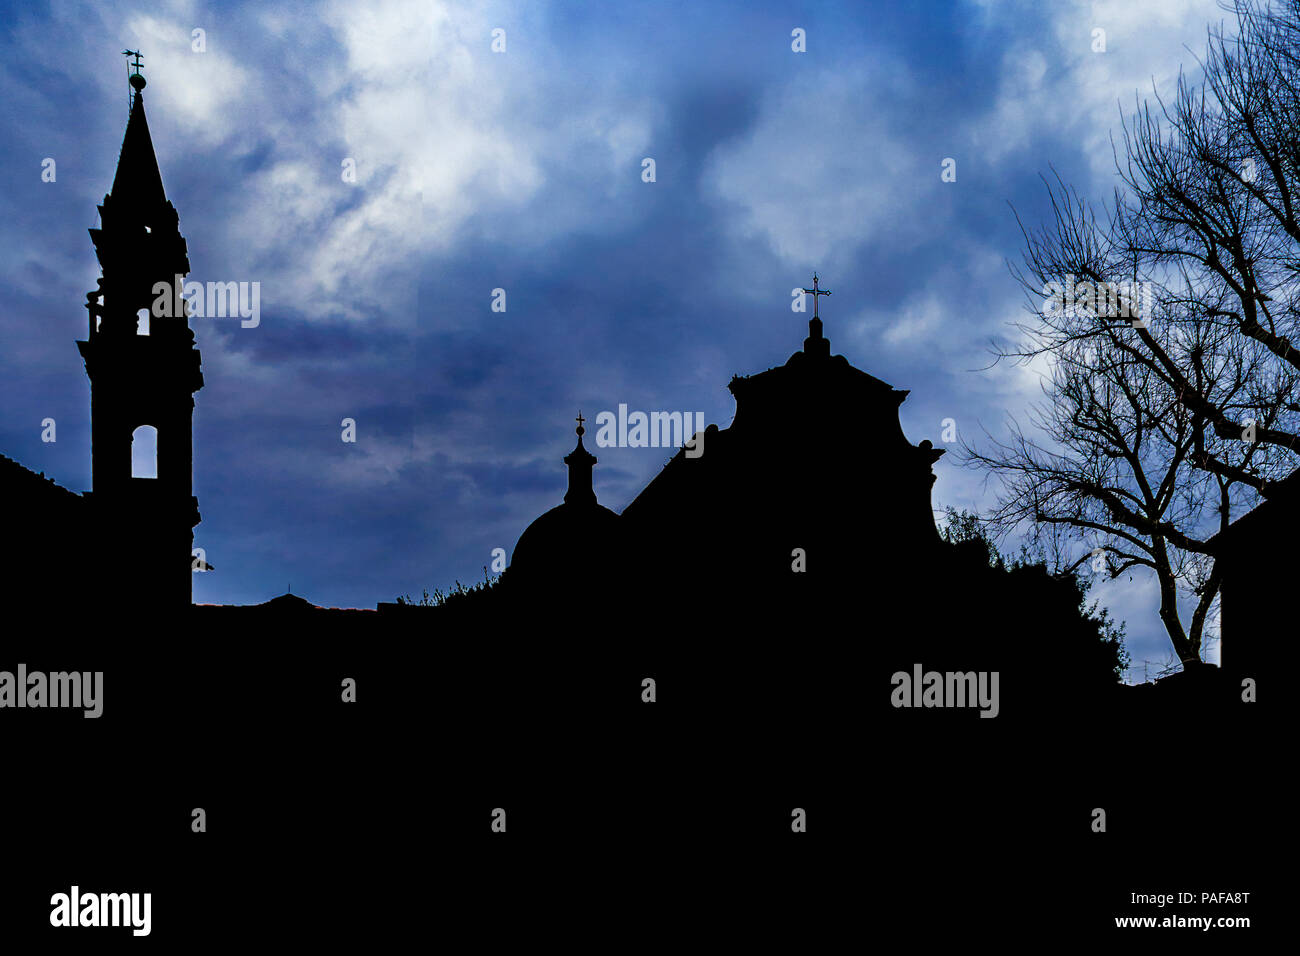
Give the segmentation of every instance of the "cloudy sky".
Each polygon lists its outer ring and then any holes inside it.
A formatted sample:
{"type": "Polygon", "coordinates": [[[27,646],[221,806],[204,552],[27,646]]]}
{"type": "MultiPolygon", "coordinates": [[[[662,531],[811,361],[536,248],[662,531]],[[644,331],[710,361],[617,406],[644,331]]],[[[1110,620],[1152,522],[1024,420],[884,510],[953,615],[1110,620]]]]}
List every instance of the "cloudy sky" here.
{"type": "MultiPolygon", "coordinates": [[[[195,412],[195,489],[204,518],[195,536],[218,571],[195,577],[196,601],[255,604],[291,588],[321,605],[370,607],[404,593],[480,580],[494,548],[510,549],[530,520],[561,500],[575,414],[618,408],[699,412],[725,428],[734,413],[726,382],[783,362],[805,337],[807,316],[791,312],[791,291],[818,271],[835,294],[823,306],[832,351],[911,394],[900,413],[908,438],[940,443],[941,420],[955,418],[962,437],[1005,433],[1005,419],[1039,398],[1039,370],[990,365],[989,339],[1007,337],[1024,301],[1006,268],[1021,240],[1009,204],[1032,222],[1045,213],[1041,175],[1052,166],[1089,196],[1106,198],[1115,183],[1110,134],[1137,94],[1170,87],[1181,65],[1194,75],[1208,23],[1222,16],[1213,0],[1118,0],[1114,2],[720,3],[592,4],[529,2],[113,3],[0,4],[5,81],[0,296],[0,451],[76,491],[90,489],[88,384],[74,342],[85,335],[84,297],[99,273],[87,231],[111,182],[128,110],[124,48],[143,51],[148,116],[164,180],[189,246],[193,280],[261,282],[261,323],[194,319],[206,382],[195,412]],[[42,443],[40,422],[55,418],[58,441],[42,443]],[[356,444],[341,441],[341,419],[356,420],[356,444]],[[45,157],[56,160],[56,182],[40,180],[45,157]],[[792,51],[792,30],[805,30],[807,52],[792,51]],[[492,311],[493,289],[505,289],[505,312],[492,311]],[[940,179],[947,158],[956,160],[956,182],[940,179]],[[654,159],[655,182],[643,181],[644,159],[654,159]]],[[[1155,582],[1137,574],[1096,590],[1128,628],[1133,657],[1164,661],[1171,651],[1156,618],[1155,582]]],[[[599,500],[620,511],[667,459],[664,449],[596,449],[599,500]]],[[[987,508],[997,489],[947,455],[938,463],[934,507],[987,508]]]]}

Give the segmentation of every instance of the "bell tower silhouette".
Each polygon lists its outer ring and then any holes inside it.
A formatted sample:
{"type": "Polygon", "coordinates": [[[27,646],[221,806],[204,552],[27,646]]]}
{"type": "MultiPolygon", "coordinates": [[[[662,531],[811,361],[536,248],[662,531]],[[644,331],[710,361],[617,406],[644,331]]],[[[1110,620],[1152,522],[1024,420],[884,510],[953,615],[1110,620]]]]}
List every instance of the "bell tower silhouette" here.
{"type": "Polygon", "coordinates": [[[97,538],[91,572],[102,600],[137,600],[148,609],[173,612],[190,606],[193,529],[201,519],[192,490],[192,442],[193,394],[202,387],[201,357],[176,285],[190,271],[186,243],[179,231],[178,213],[166,198],[144,110],[142,91],[146,84],[137,61],[129,82],[134,94],[112,189],[99,207],[100,227],[88,230],[103,274],[87,297],[88,337],[77,342],[91,384],[92,490],[89,494],[97,538]],[[156,477],[133,477],[133,443],[141,426],[151,426],[156,436],[156,477]]]}

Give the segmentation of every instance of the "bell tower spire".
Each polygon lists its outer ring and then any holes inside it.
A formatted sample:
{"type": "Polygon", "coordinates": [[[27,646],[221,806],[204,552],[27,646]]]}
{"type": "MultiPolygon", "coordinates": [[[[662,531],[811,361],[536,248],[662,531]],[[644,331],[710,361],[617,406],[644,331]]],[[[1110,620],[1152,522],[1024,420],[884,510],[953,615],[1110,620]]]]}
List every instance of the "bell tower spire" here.
{"type": "Polygon", "coordinates": [[[145,602],[164,609],[191,604],[190,563],[194,526],[201,521],[192,491],[192,438],[193,394],[202,387],[201,356],[176,286],[190,270],[185,239],[180,234],[176,209],[166,197],[145,113],[138,52],[126,51],[138,60],[129,80],[134,95],[112,188],[99,206],[100,226],[88,230],[102,271],[96,289],[87,294],[88,334],[78,345],[91,385],[92,493],[102,550],[116,557],[104,583],[110,592],[118,588],[146,589],[145,602]],[[142,426],[152,428],[156,443],[156,477],[133,477],[132,448],[142,426]]]}

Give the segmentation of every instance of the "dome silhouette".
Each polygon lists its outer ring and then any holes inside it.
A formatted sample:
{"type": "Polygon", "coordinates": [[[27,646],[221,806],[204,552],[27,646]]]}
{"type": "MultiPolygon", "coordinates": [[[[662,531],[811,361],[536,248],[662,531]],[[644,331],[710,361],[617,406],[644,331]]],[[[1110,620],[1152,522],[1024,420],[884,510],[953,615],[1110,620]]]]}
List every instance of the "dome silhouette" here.
{"type": "Polygon", "coordinates": [[[587,589],[611,580],[617,568],[621,544],[621,524],[618,514],[598,503],[592,487],[592,469],[598,460],[585,449],[582,439],[585,430],[579,413],[576,448],[563,459],[569,470],[569,483],[564,502],[539,516],[522,533],[513,551],[509,572],[515,586],[539,593],[570,594],[578,587],[587,589]]]}

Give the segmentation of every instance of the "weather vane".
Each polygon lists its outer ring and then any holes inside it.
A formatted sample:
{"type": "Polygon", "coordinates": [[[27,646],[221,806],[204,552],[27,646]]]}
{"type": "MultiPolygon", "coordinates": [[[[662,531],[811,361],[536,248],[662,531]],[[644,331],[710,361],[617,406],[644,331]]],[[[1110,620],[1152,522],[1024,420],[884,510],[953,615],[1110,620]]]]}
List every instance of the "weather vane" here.
{"type": "Polygon", "coordinates": [[[134,63],[128,63],[128,68],[134,68],[134,72],[128,75],[129,84],[134,92],[128,94],[129,105],[133,105],[133,94],[141,91],[146,84],[145,79],[140,72],[140,64],[141,55],[139,51],[128,50],[122,51],[122,55],[135,57],[134,63]]]}
{"type": "Polygon", "coordinates": [[[818,284],[819,280],[816,271],[814,274],[814,285],[812,289],[803,288],[801,291],[807,294],[812,294],[814,297],[814,318],[819,318],[818,313],[818,296],[823,295],[828,295],[833,294],[828,290],[820,290],[818,284]]]}

